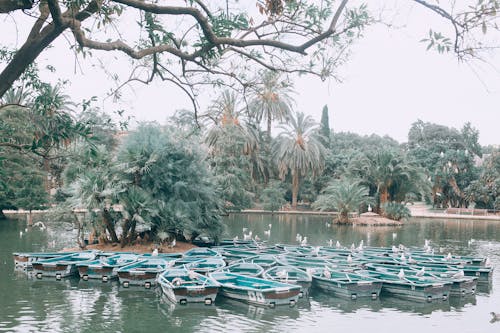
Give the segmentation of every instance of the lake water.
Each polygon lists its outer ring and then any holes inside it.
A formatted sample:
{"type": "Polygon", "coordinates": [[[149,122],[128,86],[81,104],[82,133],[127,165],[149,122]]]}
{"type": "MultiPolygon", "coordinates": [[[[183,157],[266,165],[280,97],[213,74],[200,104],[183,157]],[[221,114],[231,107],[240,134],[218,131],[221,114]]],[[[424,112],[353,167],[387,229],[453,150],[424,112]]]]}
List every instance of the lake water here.
{"type": "Polygon", "coordinates": [[[376,246],[407,245],[423,245],[425,239],[430,239],[434,247],[458,254],[490,257],[497,270],[490,285],[481,286],[477,295],[465,298],[452,298],[448,301],[433,303],[417,303],[384,296],[374,301],[346,301],[313,291],[308,298],[300,299],[296,307],[261,308],[218,297],[215,306],[195,305],[173,305],[159,295],[158,291],[139,288],[122,288],[116,283],[100,283],[67,279],[63,281],[29,279],[23,273],[15,272],[11,254],[16,251],[54,251],[70,244],[74,231],[59,228],[41,232],[37,227],[26,230],[25,222],[0,220],[0,332],[253,332],[482,332],[500,332],[500,322],[490,323],[490,312],[500,312],[500,222],[490,221],[412,220],[402,227],[358,227],[328,225],[330,218],[309,216],[233,215],[226,218],[227,237],[242,236],[242,228],[247,228],[262,239],[268,239],[272,243],[295,243],[296,233],[307,236],[311,245],[326,245],[329,239],[338,240],[344,245],[357,244],[363,239],[366,245],[376,246]],[[272,225],[270,238],[263,236],[270,224],[272,225]],[[472,244],[468,244],[469,239],[476,239],[472,244]]]}

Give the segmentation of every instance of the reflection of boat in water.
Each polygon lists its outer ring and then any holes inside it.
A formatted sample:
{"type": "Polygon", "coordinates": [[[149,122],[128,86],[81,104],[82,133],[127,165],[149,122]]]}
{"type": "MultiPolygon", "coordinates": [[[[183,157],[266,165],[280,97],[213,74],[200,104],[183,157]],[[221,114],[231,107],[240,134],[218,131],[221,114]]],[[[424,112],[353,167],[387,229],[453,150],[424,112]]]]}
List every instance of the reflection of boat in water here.
{"type": "MultiPolygon", "coordinates": [[[[293,307],[280,307],[278,306],[274,308],[258,306],[227,298],[217,298],[217,305],[227,310],[229,313],[243,316],[247,318],[260,321],[262,320],[272,322],[276,321],[276,319],[282,320],[287,319],[298,319],[300,316],[300,305],[293,307]]],[[[301,304],[300,300],[297,304],[301,304]]]]}
{"type": "Polygon", "coordinates": [[[438,310],[446,312],[452,311],[449,300],[444,301],[442,300],[436,300],[429,302],[415,302],[407,299],[396,297],[385,297],[381,299],[381,304],[383,308],[388,309],[393,309],[397,310],[401,312],[406,312],[415,313],[423,315],[430,314],[434,311],[438,310]]]}
{"type": "Polygon", "coordinates": [[[477,286],[476,293],[479,294],[486,295],[490,294],[493,288],[493,285],[491,280],[490,279],[489,283],[479,283],[477,286]]]}
{"type": "Polygon", "coordinates": [[[165,294],[158,291],[159,297],[158,308],[160,312],[164,315],[168,317],[177,317],[181,318],[185,320],[189,318],[199,318],[195,320],[203,320],[210,316],[218,316],[218,311],[217,307],[213,306],[208,306],[203,303],[188,303],[184,304],[176,303],[172,302],[165,294]]]}
{"type": "Polygon", "coordinates": [[[47,293],[58,292],[76,288],[79,286],[79,278],[73,277],[61,280],[55,280],[51,277],[36,278],[34,273],[30,273],[32,274],[28,274],[28,278],[31,282],[30,288],[47,288],[47,293]]]}
{"type": "Polygon", "coordinates": [[[476,296],[474,295],[466,295],[468,296],[460,297],[451,297],[449,301],[450,302],[450,306],[456,310],[459,310],[463,308],[467,305],[476,305],[477,303],[476,296]]]}
{"type": "Polygon", "coordinates": [[[346,298],[333,297],[329,294],[313,289],[310,295],[311,297],[311,301],[319,303],[323,307],[338,309],[342,311],[342,313],[353,313],[360,309],[367,309],[373,312],[377,312],[382,309],[382,305],[380,299],[362,298],[355,300],[346,299],[346,298]]]}

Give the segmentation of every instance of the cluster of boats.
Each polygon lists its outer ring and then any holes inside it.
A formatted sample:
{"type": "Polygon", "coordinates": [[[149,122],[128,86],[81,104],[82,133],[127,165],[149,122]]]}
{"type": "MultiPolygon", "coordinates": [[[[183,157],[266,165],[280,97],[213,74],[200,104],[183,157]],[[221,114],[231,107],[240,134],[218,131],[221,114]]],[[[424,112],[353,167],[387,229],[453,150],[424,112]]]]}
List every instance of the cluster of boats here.
{"type": "Polygon", "coordinates": [[[454,295],[460,297],[476,293],[477,283],[490,283],[493,270],[488,258],[432,254],[420,248],[392,247],[360,247],[348,249],[338,246],[299,246],[279,244],[271,246],[253,241],[228,241],[219,246],[194,248],[183,253],[157,254],[141,254],[118,252],[89,251],[70,253],[13,253],[16,268],[29,271],[37,278],[52,277],[58,280],[71,276],[80,276],[82,280],[97,279],[106,282],[116,278],[124,288],[135,285],[151,288],[157,285],[165,296],[173,302],[182,304],[194,302],[213,304],[218,294],[230,298],[254,304],[273,307],[279,305],[295,305],[299,298],[307,295],[311,287],[338,297],[351,299],[366,298],[376,299],[382,293],[416,301],[446,300],[454,295]]]}

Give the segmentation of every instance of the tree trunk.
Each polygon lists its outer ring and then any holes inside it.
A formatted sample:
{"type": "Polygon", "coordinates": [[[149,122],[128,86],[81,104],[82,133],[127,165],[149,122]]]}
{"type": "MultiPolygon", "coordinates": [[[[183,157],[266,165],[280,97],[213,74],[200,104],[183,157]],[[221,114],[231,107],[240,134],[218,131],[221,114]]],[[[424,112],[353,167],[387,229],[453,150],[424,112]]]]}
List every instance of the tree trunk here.
{"type": "Polygon", "coordinates": [[[120,244],[122,248],[129,242],[129,236],[128,238],[130,226],[130,220],[128,219],[124,219],[124,221],[122,225],[122,232],[120,240],[120,244]]]}
{"type": "Polygon", "coordinates": [[[294,171],[292,175],[292,209],[295,210],[297,209],[297,200],[299,188],[299,175],[297,171],[294,171]]]}
{"type": "Polygon", "coordinates": [[[380,195],[380,206],[388,202],[389,193],[387,189],[388,188],[383,187],[381,190],[380,195]]]}
{"type": "Polygon", "coordinates": [[[103,213],[103,220],[104,224],[110,235],[112,243],[119,243],[119,240],[116,234],[114,226],[112,223],[112,219],[110,214],[108,210],[104,208],[103,213]]]}

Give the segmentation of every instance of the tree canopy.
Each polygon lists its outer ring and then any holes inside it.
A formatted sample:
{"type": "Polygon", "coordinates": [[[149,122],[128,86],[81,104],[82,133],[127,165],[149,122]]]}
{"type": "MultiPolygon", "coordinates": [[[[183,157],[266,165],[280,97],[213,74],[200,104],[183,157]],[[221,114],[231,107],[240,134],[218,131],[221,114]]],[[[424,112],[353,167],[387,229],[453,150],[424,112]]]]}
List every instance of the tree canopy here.
{"type": "MultiPolygon", "coordinates": [[[[14,20],[3,20],[3,25],[12,24],[31,28],[22,30],[18,38],[24,41],[20,46],[0,45],[0,60],[3,64],[0,74],[0,97],[19,82],[35,86],[37,81],[36,60],[55,40],[62,38],[66,31],[72,35],[67,37],[71,48],[81,57],[90,57],[97,51],[117,51],[132,59],[130,81],[148,83],[156,79],[172,82],[191,97],[196,112],[196,88],[208,85],[239,85],[244,91],[252,87],[252,72],[257,68],[290,73],[313,74],[324,79],[335,74],[335,68],[344,61],[349,47],[367,25],[373,22],[371,13],[365,4],[346,0],[307,1],[287,0],[259,0],[252,2],[195,0],[169,2],[167,6],[153,1],[131,0],[93,0],[71,1],[46,0],[34,1],[27,0],[17,1],[0,0],[0,15],[11,15],[14,20]]],[[[441,52],[454,52],[461,60],[479,56],[481,51],[491,49],[493,42],[480,36],[487,32],[498,31],[497,19],[500,2],[496,0],[477,0],[474,4],[451,1],[435,1],[413,0],[415,4],[433,13],[449,24],[452,32],[448,34],[431,30],[425,41],[429,47],[441,52]]],[[[55,63],[49,67],[55,69],[55,63]]]]}

